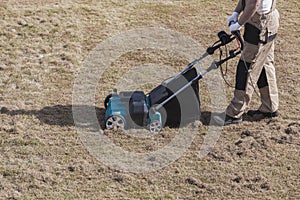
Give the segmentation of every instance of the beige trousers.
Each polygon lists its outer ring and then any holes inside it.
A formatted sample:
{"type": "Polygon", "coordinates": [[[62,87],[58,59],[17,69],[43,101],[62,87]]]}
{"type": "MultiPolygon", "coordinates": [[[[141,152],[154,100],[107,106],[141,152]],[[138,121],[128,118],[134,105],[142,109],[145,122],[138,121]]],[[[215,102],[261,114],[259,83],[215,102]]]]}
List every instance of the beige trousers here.
{"type": "Polygon", "coordinates": [[[244,35],[245,39],[245,47],[242,53],[236,76],[236,87],[234,92],[234,96],[226,110],[226,114],[232,117],[238,118],[241,117],[248,107],[255,88],[258,84],[261,100],[261,105],[258,109],[263,112],[275,112],[278,108],[279,101],[274,62],[274,37],[277,33],[279,25],[279,12],[276,10],[266,15],[261,15],[255,14],[248,23],[255,29],[246,34],[247,28],[244,35]],[[257,32],[257,38],[254,37],[257,32]]]}

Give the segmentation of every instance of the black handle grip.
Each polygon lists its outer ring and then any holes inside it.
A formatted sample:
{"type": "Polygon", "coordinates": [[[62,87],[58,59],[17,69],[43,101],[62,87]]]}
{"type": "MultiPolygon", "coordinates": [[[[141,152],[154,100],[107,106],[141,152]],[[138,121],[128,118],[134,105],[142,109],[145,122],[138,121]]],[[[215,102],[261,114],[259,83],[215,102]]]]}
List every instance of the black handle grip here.
{"type": "Polygon", "coordinates": [[[240,49],[243,50],[244,48],[244,41],[239,30],[235,31],[233,31],[232,34],[235,35],[240,44],[240,49]]]}
{"type": "Polygon", "coordinates": [[[219,41],[217,42],[212,46],[207,49],[207,53],[210,55],[214,54],[215,51],[221,47],[226,45],[227,44],[228,44],[234,40],[236,38],[234,37],[233,36],[228,34],[224,31],[221,31],[217,34],[219,38],[219,41]]]}

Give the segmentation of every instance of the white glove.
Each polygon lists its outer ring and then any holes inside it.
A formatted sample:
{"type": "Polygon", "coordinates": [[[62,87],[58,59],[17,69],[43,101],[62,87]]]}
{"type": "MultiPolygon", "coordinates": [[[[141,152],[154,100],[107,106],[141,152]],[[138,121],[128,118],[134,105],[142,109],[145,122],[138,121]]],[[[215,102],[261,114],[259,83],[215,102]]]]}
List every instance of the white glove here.
{"type": "Polygon", "coordinates": [[[242,25],[239,24],[239,22],[236,22],[232,24],[232,26],[231,24],[229,28],[230,32],[232,32],[237,31],[241,29],[242,25]]]}
{"type": "Polygon", "coordinates": [[[232,22],[237,22],[238,20],[239,13],[237,12],[233,12],[233,13],[227,20],[227,24],[229,27],[232,22]]]}

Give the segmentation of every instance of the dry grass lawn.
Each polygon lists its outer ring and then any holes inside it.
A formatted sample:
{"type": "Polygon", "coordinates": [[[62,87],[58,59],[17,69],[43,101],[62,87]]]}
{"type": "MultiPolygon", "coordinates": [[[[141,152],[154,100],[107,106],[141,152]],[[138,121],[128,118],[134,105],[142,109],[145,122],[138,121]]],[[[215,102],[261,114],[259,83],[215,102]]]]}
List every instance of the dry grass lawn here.
{"type": "MultiPolygon", "coordinates": [[[[91,155],[82,143],[76,131],[72,116],[72,98],[73,86],[76,75],[91,51],[101,42],[124,31],[147,27],[163,27],[188,35],[204,47],[210,45],[215,41],[217,32],[225,28],[225,21],[235,5],[235,1],[222,2],[215,0],[167,1],[157,0],[153,1],[79,0],[2,0],[0,4],[0,108],[2,107],[0,117],[0,199],[300,199],[300,119],[299,115],[300,93],[300,69],[298,65],[300,61],[300,45],[299,30],[300,24],[299,1],[293,0],[288,1],[278,0],[278,8],[281,14],[281,26],[276,45],[276,60],[278,84],[280,96],[280,118],[258,122],[245,122],[241,124],[225,127],[215,147],[209,155],[202,159],[198,158],[198,152],[208,129],[207,125],[199,125],[199,130],[190,148],[179,160],[160,170],[144,174],[126,173],[111,169],[91,155]]],[[[135,52],[122,56],[110,67],[110,71],[100,81],[96,96],[99,115],[103,115],[103,100],[123,74],[133,65],[147,62],[170,66],[176,69],[183,68],[188,61],[165,52],[145,50],[146,53],[135,52]]],[[[176,130],[167,128],[154,138],[141,140],[119,133],[104,131],[107,136],[120,146],[130,151],[143,152],[156,150],[168,143],[176,130]]],[[[200,93],[202,111],[209,111],[210,107],[204,85],[200,93]]],[[[254,95],[251,107],[256,108],[259,104],[259,98],[254,95]]],[[[233,88],[227,88],[227,104],[232,96],[233,88]]],[[[151,89],[154,85],[144,85],[145,89],[151,89]]],[[[236,62],[232,62],[230,67],[234,69],[236,62]]],[[[234,75],[233,70],[228,74],[234,75]]]]}

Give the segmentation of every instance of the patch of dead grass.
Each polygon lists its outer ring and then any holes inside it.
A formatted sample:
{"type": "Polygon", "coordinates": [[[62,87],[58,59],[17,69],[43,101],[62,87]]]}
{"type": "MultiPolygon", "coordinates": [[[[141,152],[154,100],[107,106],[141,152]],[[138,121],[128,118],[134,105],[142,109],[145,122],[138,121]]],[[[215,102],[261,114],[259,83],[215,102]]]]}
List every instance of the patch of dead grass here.
{"type": "MultiPolygon", "coordinates": [[[[0,113],[0,198],[40,199],[161,199],[188,199],[215,198],[219,199],[262,198],[297,198],[299,194],[299,115],[299,66],[300,50],[298,30],[299,24],[299,1],[279,1],[278,6],[281,13],[281,27],[277,41],[276,56],[277,73],[280,96],[280,107],[281,117],[277,120],[257,122],[245,122],[240,125],[225,127],[217,144],[207,158],[201,160],[197,156],[208,126],[200,126],[199,132],[189,150],[183,157],[162,170],[145,174],[132,174],[119,172],[108,168],[91,156],[82,144],[70,117],[70,105],[72,101],[72,90],[75,73],[93,48],[100,42],[120,32],[141,27],[155,26],[168,28],[191,36],[203,46],[208,46],[216,39],[215,33],[226,28],[224,24],[227,16],[231,13],[234,3],[221,3],[217,1],[98,1],[53,0],[49,1],[36,0],[23,1],[0,1],[0,50],[1,54],[0,71],[0,106],[7,107],[10,112],[0,113]]],[[[116,61],[102,81],[97,98],[99,108],[103,108],[102,101],[106,94],[111,93],[112,86],[124,72],[134,65],[145,62],[152,62],[173,67],[177,70],[185,65],[185,61],[166,52],[135,52],[123,56],[116,61]],[[114,66],[118,66],[124,63],[119,71],[114,71],[114,66]]],[[[165,129],[160,135],[143,141],[121,134],[105,132],[111,139],[127,150],[139,152],[152,151],[165,145],[174,136],[176,129],[165,129]]],[[[204,85],[201,89],[202,110],[209,110],[207,92],[204,85]]],[[[258,106],[260,100],[254,96],[252,107],[258,106]]],[[[232,94],[232,89],[228,89],[227,94],[228,102],[232,94]]],[[[149,90],[151,85],[144,88],[149,90]]]]}

